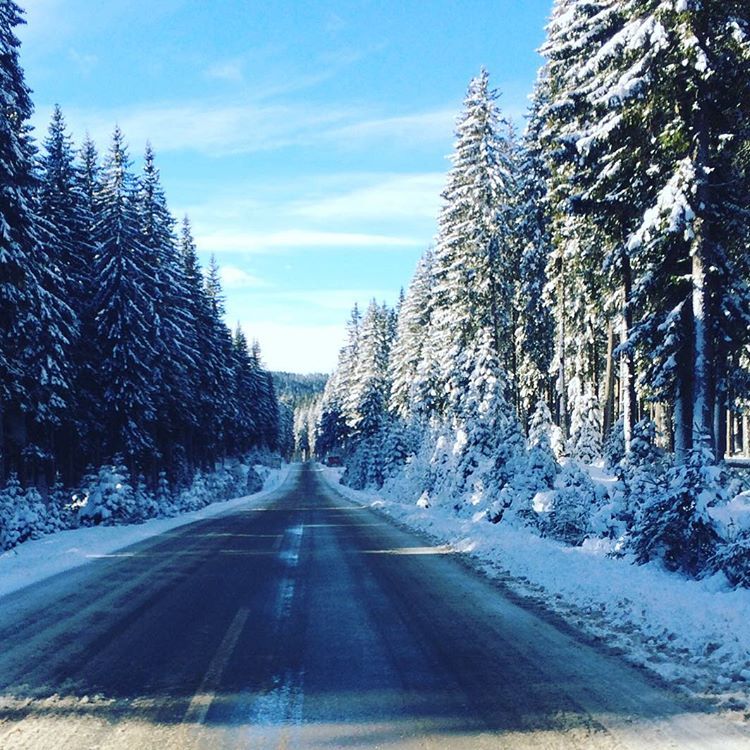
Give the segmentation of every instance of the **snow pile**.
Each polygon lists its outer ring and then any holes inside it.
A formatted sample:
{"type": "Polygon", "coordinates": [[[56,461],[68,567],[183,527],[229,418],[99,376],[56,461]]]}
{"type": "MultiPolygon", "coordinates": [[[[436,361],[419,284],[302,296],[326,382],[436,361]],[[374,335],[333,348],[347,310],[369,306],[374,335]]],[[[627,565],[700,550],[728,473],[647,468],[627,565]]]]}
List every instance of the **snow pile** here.
{"type": "Polygon", "coordinates": [[[171,489],[165,472],[161,472],[155,489],[150,489],[142,475],[133,483],[120,457],[94,471],[87,472],[78,489],[66,489],[56,483],[45,502],[35,488],[23,489],[15,475],[11,475],[5,487],[0,492],[0,550],[8,550],[25,541],[38,538],[56,531],[84,526],[107,526],[145,522],[150,519],[170,517],[198,510],[210,504],[256,493],[272,482],[281,465],[280,457],[264,452],[255,452],[241,459],[226,460],[212,472],[197,471],[187,487],[171,489]]]}
{"type": "Polygon", "coordinates": [[[255,470],[264,476],[263,490],[250,497],[246,496],[209,503],[200,509],[169,518],[154,518],[143,523],[114,526],[99,525],[65,530],[26,543],[0,554],[0,597],[49,577],[72,569],[96,559],[110,555],[126,547],[184,525],[233,511],[242,507],[263,502],[284,482],[289,473],[290,465],[286,464],[275,468],[256,465],[255,470]]]}
{"type": "MultiPolygon", "coordinates": [[[[368,505],[409,527],[470,556],[481,569],[516,592],[539,601],[588,634],[674,684],[695,694],[710,695],[728,708],[744,709],[750,704],[750,590],[733,588],[721,572],[700,581],[669,573],[656,563],[634,566],[631,559],[610,557],[611,546],[595,538],[580,546],[569,546],[550,538],[542,538],[530,530],[511,523],[489,524],[481,511],[468,518],[456,514],[450,508],[401,503],[389,494],[356,491],[339,484],[340,470],[323,467],[323,476],[339,493],[360,504],[368,505]]],[[[732,505],[737,510],[747,498],[732,505]]]]}

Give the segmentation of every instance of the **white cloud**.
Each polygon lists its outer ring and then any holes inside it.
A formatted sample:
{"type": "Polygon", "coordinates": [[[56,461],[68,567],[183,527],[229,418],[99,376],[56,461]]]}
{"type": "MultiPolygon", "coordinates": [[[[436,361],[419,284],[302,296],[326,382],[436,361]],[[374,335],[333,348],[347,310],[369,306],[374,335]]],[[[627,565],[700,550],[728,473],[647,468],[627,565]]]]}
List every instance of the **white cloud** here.
{"type": "Polygon", "coordinates": [[[440,194],[445,182],[445,175],[441,173],[425,173],[419,174],[391,175],[367,187],[360,187],[338,196],[300,203],[295,211],[300,215],[318,220],[385,219],[393,219],[436,218],[440,205],[440,194]]]}
{"type": "Polygon", "coordinates": [[[83,75],[89,75],[94,72],[95,68],[99,63],[99,58],[95,55],[90,55],[84,52],[80,52],[76,49],[72,48],[68,51],[68,56],[76,65],[83,75]]]}
{"type": "MultiPolygon", "coordinates": [[[[105,111],[65,110],[65,115],[71,130],[77,137],[87,131],[102,148],[108,143],[115,124],[119,124],[128,142],[137,147],[150,139],[157,152],[188,150],[216,156],[255,152],[315,140],[319,133],[350,118],[351,113],[331,107],[317,109],[300,105],[282,105],[256,103],[232,104],[205,101],[192,103],[137,106],[105,111]]],[[[52,107],[40,107],[35,118],[38,127],[46,127],[52,107]]]]}
{"type": "Polygon", "coordinates": [[[257,288],[267,286],[267,283],[258,277],[249,273],[242,269],[235,266],[226,265],[220,267],[220,272],[222,284],[225,289],[257,288]]]}
{"type": "MultiPolygon", "coordinates": [[[[128,142],[138,148],[149,139],[158,153],[168,151],[191,151],[217,156],[251,153],[291,146],[323,144],[337,148],[362,148],[375,143],[396,144],[400,147],[412,147],[444,141],[449,144],[454,111],[444,110],[373,119],[366,112],[345,106],[320,106],[298,101],[290,103],[275,103],[256,100],[237,104],[214,100],[134,106],[101,110],[65,109],[65,116],[71,130],[77,138],[87,131],[102,149],[109,142],[114,125],[119,124],[128,142]]],[[[39,106],[33,120],[39,129],[46,128],[52,110],[52,106],[39,106]]],[[[230,76],[230,69],[226,68],[223,73],[230,76]]]]}
{"type": "Polygon", "coordinates": [[[365,141],[396,142],[401,146],[413,146],[427,143],[431,144],[442,142],[451,143],[457,111],[451,108],[404,115],[362,120],[331,129],[323,135],[327,139],[333,139],[339,142],[342,146],[360,144],[365,141]]]}
{"type": "Polygon", "coordinates": [[[300,229],[294,229],[263,233],[259,232],[201,232],[196,224],[196,242],[199,249],[204,252],[236,252],[261,253],[294,248],[399,248],[420,246],[424,244],[422,240],[413,238],[379,234],[373,234],[323,231],[300,229]]]}
{"type": "Polygon", "coordinates": [[[210,66],[205,72],[207,78],[235,83],[241,83],[244,79],[242,60],[236,59],[216,63],[210,66]]]}
{"type": "Polygon", "coordinates": [[[259,340],[263,361],[268,369],[304,373],[320,372],[329,373],[335,368],[339,350],[342,345],[345,331],[343,323],[339,325],[299,325],[268,322],[254,322],[250,320],[244,320],[240,322],[248,338],[259,340]]]}
{"type": "Polygon", "coordinates": [[[382,302],[393,302],[394,295],[393,290],[334,289],[314,290],[279,293],[278,299],[283,301],[287,299],[289,303],[302,304],[329,312],[336,312],[340,314],[343,321],[356,302],[359,306],[363,311],[372,299],[382,302]]]}

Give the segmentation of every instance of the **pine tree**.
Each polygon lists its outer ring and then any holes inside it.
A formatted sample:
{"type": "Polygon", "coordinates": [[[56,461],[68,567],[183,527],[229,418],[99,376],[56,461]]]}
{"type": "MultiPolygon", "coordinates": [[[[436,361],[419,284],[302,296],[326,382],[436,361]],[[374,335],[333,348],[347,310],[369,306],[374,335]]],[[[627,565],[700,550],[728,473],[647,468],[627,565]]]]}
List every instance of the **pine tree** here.
{"type": "Polygon", "coordinates": [[[152,376],[157,391],[155,406],[157,413],[157,444],[170,470],[175,466],[174,448],[185,440],[188,430],[197,423],[194,414],[197,348],[194,325],[188,300],[189,292],[183,266],[180,262],[174,231],[175,222],[168,209],[151,145],[146,146],[143,173],[139,183],[137,202],[141,240],[147,252],[147,266],[153,270],[153,291],[158,313],[155,323],[155,336],[157,359],[152,376]]]}
{"type": "Polygon", "coordinates": [[[34,265],[38,241],[35,234],[34,193],[36,186],[33,161],[35,152],[28,123],[33,107],[18,57],[19,42],[14,28],[23,22],[21,9],[13,2],[2,0],[0,7],[0,183],[4,187],[0,193],[0,480],[4,479],[8,471],[22,469],[21,453],[27,443],[27,426],[26,411],[30,406],[29,384],[34,378],[26,358],[39,332],[37,317],[39,290],[34,265]]]}
{"type": "Polygon", "coordinates": [[[399,306],[397,327],[390,364],[392,383],[389,406],[392,411],[403,420],[410,420],[420,408],[419,387],[417,383],[420,362],[422,361],[425,333],[429,328],[431,315],[431,298],[433,282],[433,252],[429,247],[421,258],[407,292],[399,306]]]}
{"type": "Polygon", "coordinates": [[[104,413],[102,417],[106,426],[106,445],[110,455],[120,452],[126,454],[132,470],[138,460],[143,460],[154,448],[154,421],[156,414],[157,389],[154,379],[158,354],[157,343],[155,280],[150,254],[143,241],[137,209],[135,180],[129,170],[130,164],[120,129],[116,128],[102,173],[101,191],[98,197],[95,237],[100,252],[95,268],[98,290],[96,298],[96,330],[102,354],[99,383],[104,413]]]}
{"type": "Polygon", "coordinates": [[[459,364],[479,331],[490,332],[492,345],[506,371],[513,376],[516,371],[514,302],[518,263],[518,250],[514,230],[516,220],[515,145],[507,123],[502,120],[496,103],[497,93],[489,88],[489,76],[483,69],[479,76],[471,81],[457,126],[452,168],[443,194],[444,205],[439,218],[439,229],[434,258],[435,289],[433,304],[434,350],[440,352],[440,379],[447,399],[443,408],[460,409],[461,395],[466,392],[468,383],[458,376],[463,371],[459,364]]]}
{"type": "Polygon", "coordinates": [[[349,402],[348,425],[355,440],[376,435],[383,427],[390,390],[390,378],[388,370],[390,348],[392,343],[392,332],[389,325],[389,310],[379,305],[373,300],[370,304],[363,319],[359,336],[357,361],[352,374],[349,402]]]}
{"type": "Polygon", "coordinates": [[[90,226],[73,147],[60,107],[55,107],[40,162],[40,182],[38,196],[39,233],[44,250],[46,280],[42,282],[48,301],[45,306],[48,317],[52,307],[56,323],[45,319],[42,326],[46,340],[39,340],[39,356],[44,362],[44,381],[52,386],[46,400],[50,407],[45,408],[44,400],[37,397],[36,420],[42,432],[39,438],[42,443],[46,442],[43,433],[51,427],[57,427],[61,435],[56,451],[64,466],[68,477],[72,480],[75,460],[72,450],[78,434],[84,429],[80,416],[83,416],[77,386],[81,378],[79,371],[84,362],[83,322],[89,314],[89,299],[92,289],[91,276],[94,254],[88,233],[90,226]]]}
{"type": "Polygon", "coordinates": [[[546,271],[552,249],[552,241],[548,210],[546,190],[549,174],[542,155],[541,134],[544,124],[539,115],[543,86],[537,85],[536,98],[532,106],[519,163],[519,195],[518,200],[519,210],[517,230],[522,248],[519,265],[519,275],[516,305],[518,312],[515,336],[518,355],[518,387],[522,413],[527,420],[535,403],[549,392],[551,356],[554,346],[554,322],[545,289],[547,282],[546,271]]]}
{"type": "MultiPolygon", "coordinates": [[[[579,135],[591,128],[597,117],[588,98],[587,77],[590,60],[605,41],[609,32],[617,23],[616,2],[579,0],[556,0],[541,53],[548,59],[537,81],[532,123],[547,172],[547,201],[552,243],[547,266],[548,294],[555,316],[555,346],[552,368],[557,375],[558,419],[566,440],[570,435],[571,405],[567,402],[568,380],[576,377],[598,390],[604,357],[603,334],[613,323],[615,312],[622,312],[621,339],[627,342],[631,323],[630,310],[625,306],[626,290],[619,295],[619,310],[610,280],[604,272],[607,251],[619,258],[624,280],[613,288],[628,287],[627,259],[623,257],[622,235],[611,237],[606,222],[594,222],[586,210],[593,204],[584,191],[591,185],[592,173],[584,168],[576,146],[579,135]]],[[[623,411],[627,413],[628,436],[634,417],[633,365],[631,352],[623,348],[621,360],[623,411]]],[[[614,274],[616,264],[609,264],[614,274]]]]}
{"type": "Polygon", "coordinates": [[[340,351],[336,370],[326,384],[321,402],[316,428],[316,452],[322,456],[334,449],[343,446],[349,435],[349,427],[347,423],[350,412],[349,405],[353,374],[358,359],[360,330],[362,322],[358,307],[356,303],[351,312],[346,331],[347,341],[340,351]]]}

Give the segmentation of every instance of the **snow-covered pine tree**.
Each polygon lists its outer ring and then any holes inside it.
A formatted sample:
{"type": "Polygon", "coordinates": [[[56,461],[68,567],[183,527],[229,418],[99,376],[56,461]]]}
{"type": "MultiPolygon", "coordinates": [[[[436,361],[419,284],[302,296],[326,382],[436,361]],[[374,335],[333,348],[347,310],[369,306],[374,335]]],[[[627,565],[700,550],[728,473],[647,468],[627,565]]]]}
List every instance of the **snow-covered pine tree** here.
{"type": "MultiPolygon", "coordinates": [[[[576,147],[576,137],[590,128],[595,117],[582,80],[590,59],[600,47],[616,20],[615,3],[608,1],[556,0],[542,51],[547,61],[537,81],[532,123],[548,173],[547,189],[552,246],[547,265],[547,295],[554,308],[555,324],[555,348],[552,366],[557,376],[559,422],[566,439],[570,436],[571,405],[567,402],[568,380],[577,376],[598,391],[601,371],[606,364],[604,338],[612,312],[612,287],[603,271],[609,241],[606,223],[593,221],[583,209],[589,204],[581,200],[581,185],[587,185],[591,175],[583,169],[576,147]]],[[[622,371],[625,381],[631,376],[630,359],[625,358],[622,371]]],[[[629,396],[632,389],[623,388],[623,396],[629,396]]],[[[622,248],[620,236],[615,246],[622,248]]]]}
{"type": "Polygon", "coordinates": [[[383,448],[384,432],[387,421],[387,407],[390,391],[389,356],[394,334],[392,312],[387,307],[372,300],[365,314],[359,331],[357,360],[351,376],[351,389],[348,400],[347,425],[350,431],[350,442],[355,452],[347,464],[346,481],[356,487],[379,486],[383,483],[385,469],[383,448]]]}
{"type": "MultiPolygon", "coordinates": [[[[625,321],[622,352],[632,360],[635,347],[644,365],[639,384],[647,396],[673,404],[676,453],[684,458],[691,444],[702,444],[703,435],[713,435],[713,447],[722,449],[728,366],[747,343],[748,325],[736,325],[750,310],[746,245],[748,221],[747,171],[739,158],[750,119],[750,63],[747,10],[744,3],[621,0],[613,3],[560,3],[578,7],[580,23],[567,59],[559,101],[569,110],[573,90],[586,116],[569,112],[557,140],[574,153],[569,161],[578,167],[567,177],[577,210],[594,220],[608,250],[606,269],[621,280],[622,317],[625,321]],[[593,49],[583,43],[598,40],[593,49]]],[[[620,388],[634,407],[629,364],[620,388]]],[[[626,419],[626,442],[630,432],[626,419]]]]}
{"type": "Polygon", "coordinates": [[[195,467],[212,468],[214,461],[221,455],[223,444],[223,425],[228,414],[233,413],[220,384],[228,385],[232,382],[228,369],[231,358],[231,340],[221,317],[223,313],[223,302],[217,268],[212,283],[213,300],[209,295],[203,272],[200,265],[189,219],[185,216],[181,227],[178,252],[182,275],[188,295],[183,302],[190,325],[190,336],[196,344],[196,366],[192,373],[192,390],[196,395],[193,411],[196,420],[186,425],[185,451],[187,480],[195,467]]]}
{"type": "Polygon", "coordinates": [[[570,442],[570,453],[573,458],[584,464],[591,464],[600,459],[602,455],[601,428],[601,412],[598,401],[589,384],[583,392],[579,394],[579,401],[574,410],[577,415],[576,427],[572,432],[570,442]]]}
{"type": "Polygon", "coordinates": [[[81,186],[81,175],[75,161],[75,153],[60,107],[55,107],[43,151],[39,160],[38,231],[44,250],[47,293],[55,303],[57,324],[44,323],[46,345],[41,341],[39,356],[45,359],[45,380],[55,385],[49,400],[52,410],[36,409],[35,414],[41,433],[39,442],[45,442],[44,433],[54,426],[61,435],[55,446],[58,461],[69,481],[84,467],[78,466],[75,448],[80,436],[86,432],[85,416],[89,413],[89,407],[81,404],[82,399],[78,389],[87,360],[86,353],[91,344],[84,336],[84,321],[86,325],[85,333],[90,333],[90,300],[94,286],[91,275],[94,261],[94,247],[90,239],[91,218],[81,186]]]}
{"type": "Polygon", "coordinates": [[[210,347],[213,364],[210,381],[208,385],[211,402],[213,452],[212,461],[230,452],[228,429],[230,423],[238,409],[232,388],[232,373],[231,369],[233,360],[231,333],[224,322],[225,308],[225,300],[222,287],[220,270],[215,255],[212,254],[204,273],[204,289],[208,307],[207,330],[208,338],[206,343],[210,347]]]}
{"type": "MultiPolygon", "coordinates": [[[[92,174],[84,175],[76,162],[76,154],[61,108],[57,105],[53,111],[43,151],[39,158],[39,187],[38,210],[43,229],[49,233],[44,238],[48,251],[64,274],[66,301],[78,314],[91,290],[91,272],[94,256],[94,249],[89,238],[92,229],[91,210],[83,185],[84,179],[94,179],[92,174]]],[[[96,164],[85,166],[95,174],[96,164]]],[[[87,159],[92,155],[88,150],[87,159]]]]}
{"type": "Polygon", "coordinates": [[[389,409],[402,420],[409,421],[420,411],[417,381],[420,361],[422,361],[425,333],[429,328],[431,313],[431,298],[433,282],[433,251],[429,247],[420,259],[407,292],[399,308],[396,334],[391,354],[390,367],[392,382],[389,404],[389,409]]]}
{"type": "Polygon", "coordinates": [[[164,464],[171,473],[175,465],[175,448],[184,442],[189,430],[197,424],[197,418],[193,406],[196,400],[195,386],[197,381],[197,346],[195,326],[190,310],[189,293],[183,266],[180,262],[174,230],[175,222],[168,209],[158,170],[155,165],[153,148],[147,143],[144,159],[143,172],[138,185],[137,206],[142,243],[147,251],[147,264],[153,271],[154,297],[158,302],[155,337],[158,356],[152,376],[157,391],[155,405],[157,412],[155,439],[164,464]]]}
{"type": "Polygon", "coordinates": [[[233,351],[233,382],[234,396],[233,401],[236,406],[236,411],[230,426],[230,442],[232,446],[232,452],[238,455],[244,454],[257,444],[256,436],[259,430],[257,423],[257,412],[260,395],[256,375],[253,368],[247,339],[239,323],[235,330],[232,341],[233,351]]]}
{"type": "Polygon", "coordinates": [[[432,348],[440,355],[440,378],[446,402],[437,406],[442,410],[460,411],[462,397],[468,390],[467,370],[459,364],[466,358],[467,349],[479,331],[490,331],[492,346],[507,373],[516,374],[516,354],[514,344],[514,301],[518,270],[518,250],[515,231],[516,218],[515,147],[509,125],[502,118],[496,102],[499,94],[489,88],[489,74],[483,69],[470,83],[456,130],[456,141],[446,187],[443,193],[444,204],[439,219],[439,230],[434,253],[434,276],[432,348]]]}
{"type": "Polygon", "coordinates": [[[548,297],[544,292],[547,282],[546,271],[552,247],[547,199],[548,170],[542,155],[541,132],[544,124],[539,115],[544,88],[537,84],[519,159],[518,176],[518,220],[517,229],[522,247],[519,266],[519,280],[516,299],[517,321],[515,336],[518,355],[518,387],[521,415],[526,424],[538,399],[546,397],[551,390],[550,373],[551,358],[554,347],[554,322],[548,297]]]}
{"type": "Polygon", "coordinates": [[[338,447],[343,447],[349,436],[348,418],[350,413],[349,404],[353,374],[358,361],[360,329],[362,323],[361,314],[356,303],[351,312],[346,329],[346,342],[340,351],[336,370],[327,382],[322,398],[317,422],[315,443],[318,455],[323,456],[338,447]]]}
{"type": "Polygon", "coordinates": [[[262,357],[260,344],[258,340],[254,339],[251,344],[250,351],[251,368],[256,382],[256,391],[258,395],[258,400],[256,406],[256,422],[258,427],[256,437],[256,444],[273,451],[278,449],[280,436],[280,405],[278,401],[272,376],[265,368],[262,357]]]}
{"type": "Polygon", "coordinates": [[[0,184],[3,188],[0,192],[0,481],[4,480],[8,472],[23,469],[22,452],[27,442],[27,411],[30,405],[29,385],[34,383],[34,374],[27,358],[39,332],[38,319],[39,282],[34,273],[34,265],[38,242],[35,232],[34,197],[36,182],[34,174],[34,148],[28,123],[33,107],[18,56],[19,42],[14,29],[23,22],[21,9],[12,1],[2,0],[0,4],[0,184]]]}
{"type": "Polygon", "coordinates": [[[495,348],[494,332],[491,328],[477,331],[477,337],[465,351],[464,361],[456,364],[466,370],[464,377],[469,386],[461,402],[461,411],[455,414],[454,420],[461,448],[457,456],[457,491],[461,492],[470,482],[473,487],[473,502],[486,499],[492,492],[501,488],[510,478],[516,469],[514,463],[524,452],[524,441],[515,411],[507,398],[508,388],[505,371],[495,348]]]}
{"type": "Polygon", "coordinates": [[[157,365],[157,305],[154,269],[150,262],[150,254],[143,241],[137,209],[135,180],[129,170],[130,163],[121,131],[116,127],[111,146],[103,166],[100,192],[97,201],[97,221],[94,235],[100,249],[95,266],[97,288],[96,301],[96,328],[102,359],[99,370],[99,385],[103,412],[101,416],[105,429],[106,451],[111,455],[120,452],[125,455],[132,471],[136,463],[147,458],[154,449],[154,423],[158,393],[154,377],[157,365]]]}
{"type": "Polygon", "coordinates": [[[95,260],[99,253],[95,230],[100,189],[100,168],[97,150],[90,137],[86,136],[80,149],[76,166],[77,188],[83,239],[89,247],[90,256],[87,268],[83,269],[85,290],[81,297],[72,301],[79,321],[79,346],[74,354],[76,380],[75,389],[77,400],[75,417],[80,449],[77,458],[68,469],[70,483],[78,480],[88,461],[102,462],[103,426],[100,422],[103,408],[98,380],[99,365],[102,359],[96,325],[96,285],[95,260]]]}
{"type": "Polygon", "coordinates": [[[390,377],[388,369],[390,348],[392,343],[388,309],[372,300],[364,316],[359,334],[357,361],[352,373],[349,400],[348,425],[355,439],[375,435],[381,430],[387,407],[390,390],[390,377]]]}

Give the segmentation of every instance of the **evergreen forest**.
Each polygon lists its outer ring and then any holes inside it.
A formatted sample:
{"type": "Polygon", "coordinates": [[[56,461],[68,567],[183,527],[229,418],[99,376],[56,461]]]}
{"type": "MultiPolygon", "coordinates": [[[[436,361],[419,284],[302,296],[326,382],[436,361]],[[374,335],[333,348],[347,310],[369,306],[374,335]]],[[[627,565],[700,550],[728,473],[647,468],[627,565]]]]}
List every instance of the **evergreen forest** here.
{"type": "Polygon", "coordinates": [[[0,1],[0,186],[0,485],[0,549],[32,536],[82,521],[94,523],[134,520],[207,502],[213,496],[234,496],[258,481],[239,460],[251,454],[287,453],[292,447],[279,423],[291,423],[291,413],[277,400],[271,374],[264,369],[258,342],[249,342],[243,330],[226,327],[219,267],[213,257],[205,270],[200,265],[188,218],[177,224],[168,207],[152,148],[146,144],[142,170],[135,174],[123,134],[117,126],[102,157],[89,137],[74,145],[60,107],[55,109],[45,137],[38,143],[28,123],[34,108],[19,59],[19,43],[15,31],[24,18],[16,3],[0,1]],[[234,471],[215,472],[230,459],[234,471]],[[210,477],[215,485],[202,487],[210,477]]]}
{"type": "Polygon", "coordinates": [[[352,311],[338,365],[307,424],[306,438],[320,457],[339,453],[347,463],[343,480],[355,488],[373,487],[425,506],[442,503],[464,514],[483,513],[489,522],[522,524],[574,545],[596,537],[639,562],[653,561],[695,577],[722,569],[734,583],[750,584],[750,529],[716,522],[717,511],[748,485],[747,472],[732,468],[722,459],[750,454],[750,16],[746,2],[676,2],[657,0],[556,0],[549,23],[540,68],[522,136],[504,116],[485,69],[471,81],[455,129],[455,141],[434,243],[424,254],[396,310],[377,303],[352,311]],[[596,472],[609,471],[615,482],[606,492],[596,472]]]}

